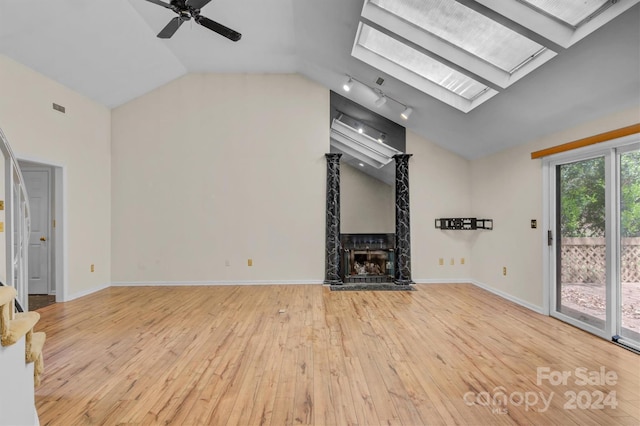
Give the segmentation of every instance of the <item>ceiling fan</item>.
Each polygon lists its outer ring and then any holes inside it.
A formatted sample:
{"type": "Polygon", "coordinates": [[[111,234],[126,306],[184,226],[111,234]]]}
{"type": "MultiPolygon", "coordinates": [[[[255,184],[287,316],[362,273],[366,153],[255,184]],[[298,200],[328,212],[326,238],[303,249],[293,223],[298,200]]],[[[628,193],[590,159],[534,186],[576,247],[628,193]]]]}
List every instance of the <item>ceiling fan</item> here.
{"type": "Polygon", "coordinates": [[[152,3],[162,6],[175,12],[178,16],[174,18],[158,33],[157,37],[166,39],[171,38],[183,23],[193,18],[195,22],[235,42],[241,39],[242,34],[227,27],[204,16],[200,15],[201,8],[207,4],[212,0],[171,0],[169,4],[159,0],[146,0],[152,3]]]}

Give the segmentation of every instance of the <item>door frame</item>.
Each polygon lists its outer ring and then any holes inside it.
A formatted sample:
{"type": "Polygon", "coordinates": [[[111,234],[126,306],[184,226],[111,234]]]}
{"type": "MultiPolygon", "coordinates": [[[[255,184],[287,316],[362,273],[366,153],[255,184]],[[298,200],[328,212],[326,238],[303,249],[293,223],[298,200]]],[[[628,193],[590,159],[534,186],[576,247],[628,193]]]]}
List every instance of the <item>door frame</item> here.
{"type": "Polygon", "coordinates": [[[51,170],[51,180],[50,184],[52,189],[51,198],[52,210],[51,208],[52,217],[56,222],[55,226],[49,225],[51,230],[50,234],[51,262],[50,285],[49,294],[55,294],[55,302],[63,302],[68,300],[68,266],[67,235],[66,224],[67,218],[66,181],[66,169],[64,165],[33,157],[17,155],[18,164],[22,167],[47,168],[51,170]]]}
{"type": "Polygon", "coordinates": [[[543,238],[542,250],[543,258],[543,296],[544,300],[543,309],[545,314],[559,319],[608,340],[618,333],[616,319],[619,315],[619,302],[617,296],[620,290],[620,284],[617,269],[620,265],[618,216],[619,204],[618,178],[615,172],[618,161],[618,149],[634,145],[640,142],[640,134],[633,134],[624,137],[543,158],[543,230],[556,232],[556,165],[566,163],[584,160],[601,156],[605,156],[605,206],[607,218],[615,218],[606,220],[605,224],[606,258],[607,275],[606,280],[606,323],[603,330],[599,329],[560,313],[556,311],[557,302],[555,289],[556,269],[557,237],[553,235],[552,244],[548,244],[547,238],[543,238]]]}
{"type": "MultiPolygon", "coordinates": [[[[616,206],[620,206],[622,198],[621,193],[621,182],[618,181],[620,177],[621,167],[621,156],[626,153],[636,151],[640,151],[640,135],[636,135],[638,136],[634,143],[626,144],[618,147],[614,160],[616,169],[615,177],[616,181],[616,189],[615,193],[616,201],[616,206]]],[[[630,346],[640,353],[639,341],[628,337],[622,336],[622,313],[620,308],[619,308],[611,314],[616,315],[615,320],[614,335],[617,336],[615,341],[626,346],[630,346]]],[[[615,212],[617,216],[616,224],[618,228],[615,233],[616,240],[615,243],[619,254],[615,268],[616,273],[622,270],[622,242],[620,224],[621,226],[621,212],[618,208],[615,212]]],[[[617,299],[614,301],[617,307],[621,306],[622,298],[622,277],[618,277],[616,283],[618,288],[616,294],[617,299]]]]}

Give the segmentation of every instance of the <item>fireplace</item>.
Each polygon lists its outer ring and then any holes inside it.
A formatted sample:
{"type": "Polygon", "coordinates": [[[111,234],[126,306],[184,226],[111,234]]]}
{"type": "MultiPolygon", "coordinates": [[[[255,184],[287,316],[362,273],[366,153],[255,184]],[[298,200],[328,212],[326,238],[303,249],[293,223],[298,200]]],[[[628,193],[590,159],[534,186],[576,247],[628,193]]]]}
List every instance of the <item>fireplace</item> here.
{"type": "Polygon", "coordinates": [[[341,265],[343,283],[375,283],[392,282],[394,277],[394,234],[341,234],[341,244],[343,252],[343,261],[341,265]]]}

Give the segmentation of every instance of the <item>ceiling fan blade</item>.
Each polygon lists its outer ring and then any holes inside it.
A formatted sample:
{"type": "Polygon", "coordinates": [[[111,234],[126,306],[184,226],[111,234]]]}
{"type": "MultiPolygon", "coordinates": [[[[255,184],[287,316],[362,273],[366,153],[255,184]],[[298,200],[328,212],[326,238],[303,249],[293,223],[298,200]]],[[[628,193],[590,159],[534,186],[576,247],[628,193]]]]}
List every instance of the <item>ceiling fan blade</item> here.
{"type": "Polygon", "coordinates": [[[209,3],[212,0],[187,0],[186,4],[194,9],[198,10],[200,9],[209,3]]]}
{"type": "Polygon", "coordinates": [[[163,2],[159,0],[147,0],[147,1],[164,7],[170,9],[172,9],[171,5],[167,3],[163,2]]]}
{"type": "Polygon", "coordinates": [[[181,17],[175,17],[158,33],[157,37],[160,38],[167,39],[173,36],[173,34],[177,31],[184,21],[181,17]]]}
{"type": "Polygon", "coordinates": [[[235,42],[241,39],[242,35],[239,33],[221,24],[203,16],[195,17],[196,22],[213,31],[235,42]]]}

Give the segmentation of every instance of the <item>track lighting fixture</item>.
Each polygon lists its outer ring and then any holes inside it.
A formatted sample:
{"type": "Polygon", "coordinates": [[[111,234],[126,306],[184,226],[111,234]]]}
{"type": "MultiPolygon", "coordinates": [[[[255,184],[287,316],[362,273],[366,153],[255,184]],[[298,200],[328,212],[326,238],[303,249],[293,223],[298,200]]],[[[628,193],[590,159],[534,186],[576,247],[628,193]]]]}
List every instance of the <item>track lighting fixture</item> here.
{"type": "Polygon", "coordinates": [[[353,80],[350,76],[349,79],[343,86],[343,89],[347,92],[349,92],[353,86],[353,80]]]}
{"type": "Polygon", "coordinates": [[[343,89],[347,92],[351,90],[355,82],[356,82],[372,91],[377,95],[377,99],[374,101],[374,105],[379,108],[386,104],[389,99],[403,108],[401,115],[402,119],[407,120],[413,111],[413,109],[407,105],[387,95],[377,88],[374,88],[368,85],[357,79],[347,75],[348,81],[343,85],[343,89]]]}

